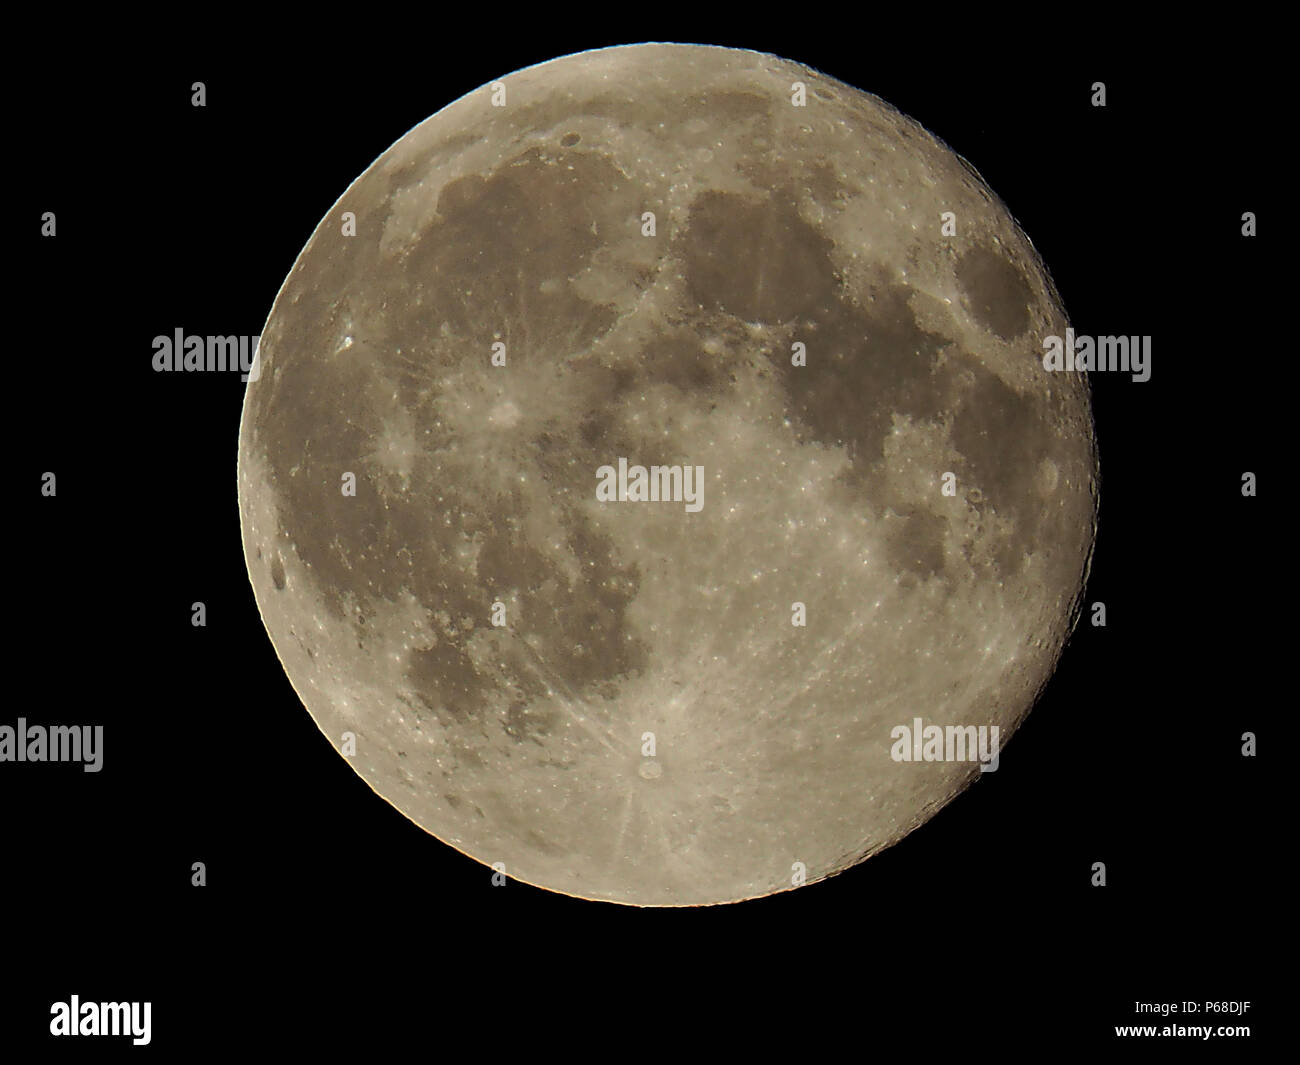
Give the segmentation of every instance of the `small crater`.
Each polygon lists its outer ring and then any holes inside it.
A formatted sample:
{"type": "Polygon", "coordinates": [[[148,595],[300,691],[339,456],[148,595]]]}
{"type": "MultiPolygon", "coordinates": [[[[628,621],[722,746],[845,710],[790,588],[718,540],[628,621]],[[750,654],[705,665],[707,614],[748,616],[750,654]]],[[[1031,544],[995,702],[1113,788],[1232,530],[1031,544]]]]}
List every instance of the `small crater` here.
{"type": "Polygon", "coordinates": [[[644,758],[639,768],[639,774],[643,780],[655,780],[660,778],[664,772],[661,764],[653,758],[644,758]]]}
{"type": "Polygon", "coordinates": [[[561,146],[566,148],[575,146],[580,142],[581,138],[579,134],[575,132],[568,132],[561,138],[560,142],[561,146]]]}
{"type": "Polygon", "coordinates": [[[278,590],[284,590],[286,583],[286,574],[281,560],[278,555],[271,561],[270,572],[274,587],[278,590]]]}

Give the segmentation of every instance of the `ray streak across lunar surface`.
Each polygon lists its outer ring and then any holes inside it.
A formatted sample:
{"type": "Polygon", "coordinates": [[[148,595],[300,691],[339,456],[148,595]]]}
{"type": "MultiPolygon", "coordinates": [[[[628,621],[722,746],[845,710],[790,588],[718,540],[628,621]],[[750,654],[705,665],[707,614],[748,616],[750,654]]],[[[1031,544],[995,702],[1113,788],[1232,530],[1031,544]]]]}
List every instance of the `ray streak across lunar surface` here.
{"type": "Polygon", "coordinates": [[[921,825],[979,773],[973,762],[895,762],[891,729],[912,724],[999,726],[1004,743],[1049,678],[1076,616],[1096,528],[1096,460],[1086,379],[1042,370],[1041,338],[1067,325],[1044,266],[1003,205],[957,155],[883,101],[782,58],[716,47],[646,44],[577,54],[514,73],[451,104],[400,139],[353,183],[313,234],[274,302],[245,401],[239,443],[239,496],[246,561],[263,620],[293,686],[332,745],[354,733],[353,768],[386,800],[444,842],[523,881],[586,898],[659,906],[734,901],[790,888],[800,862],[810,882],[843,870],[921,825]],[[597,470],[622,458],[631,463],[703,467],[703,504],[598,500],[597,470]],[[793,83],[806,85],[806,107],[792,105],[793,83]]]}

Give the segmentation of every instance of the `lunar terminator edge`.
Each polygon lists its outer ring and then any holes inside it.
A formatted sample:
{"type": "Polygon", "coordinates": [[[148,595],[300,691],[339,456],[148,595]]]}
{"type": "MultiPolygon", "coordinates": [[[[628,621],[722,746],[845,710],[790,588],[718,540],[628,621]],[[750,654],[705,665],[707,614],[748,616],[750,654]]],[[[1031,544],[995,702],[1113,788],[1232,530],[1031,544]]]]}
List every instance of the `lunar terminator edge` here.
{"type": "Polygon", "coordinates": [[[1042,370],[1040,339],[1068,325],[1045,268],[1005,207],[957,154],[876,97],[772,55],[703,46],[649,44],[581,53],[516,72],[461,98],[403,136],[350,186],[315,231],[278,294],[260,341],[260,375],[248,384],[240,430],[238,482],[244,550],[260,613],[295,691],[336,749],[353,733],[352,766],[382,798],[440,839],[520,880],[584,898],[648,905],[706,904],[760,896],[841,871],[918,827],[980,774],[970,761],[894,761],[890,729],[918,718],[939,726],[998,726],[1004,745],[1049,678],[1076,617],[1091,554],[1096,518],[1096,458],[1086,378],[1042,370]],[[625,460],[649,468],[702,469],[702,507],[597,498],[597,471],[625,460]]]}

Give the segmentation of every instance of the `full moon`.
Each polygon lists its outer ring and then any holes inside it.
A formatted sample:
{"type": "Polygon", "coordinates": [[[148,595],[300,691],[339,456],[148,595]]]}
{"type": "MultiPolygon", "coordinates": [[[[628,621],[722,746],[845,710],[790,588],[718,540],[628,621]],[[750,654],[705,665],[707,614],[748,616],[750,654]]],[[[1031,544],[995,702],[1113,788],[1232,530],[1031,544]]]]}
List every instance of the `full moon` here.
{"type": "Polygon", "coordinates": [[[275,298],[243,404],[237,473],[244,553],[260,614],[290,681],[322,733],[376,793],[430,834],[510,878],[581,898],[651,906],[727,903],[799,887],[842,871],[915,830],[988,768],[1048,681],[1078,614],[1095,535],[1097,463],[1086,376],[1043,369],[1043,340],[1068,324],[1046,269],[1006,208],[960,156],[883,101],[795,62],[746,50],[647,43],[574,54],[502,77],[454,102],[403,136],[354,181],[318,226],[275,298]]]}

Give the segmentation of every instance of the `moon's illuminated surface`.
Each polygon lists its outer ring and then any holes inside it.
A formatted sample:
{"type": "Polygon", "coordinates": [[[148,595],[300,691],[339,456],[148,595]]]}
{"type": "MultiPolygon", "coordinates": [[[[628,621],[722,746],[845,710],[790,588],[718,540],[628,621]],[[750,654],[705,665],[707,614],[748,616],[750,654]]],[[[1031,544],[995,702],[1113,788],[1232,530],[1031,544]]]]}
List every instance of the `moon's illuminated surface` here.
{"type": "Polygon", "coordinates": [[[833,874],[901,839],[979,775],[973,762],[895,762],[891,729],[913,723],[1000,726],[1003,745],[1050,676],[1076,614],[1094,537],[1096,464],[1086,379],[1041,368],[1042,339],[1067,325],[1043,265],[1002,204],[950,149],[878,99],[791,62],[753,52],[688,45],[642,45],[569,56],[513,74],[452,104],[410,132],[369,167],[321,222],[279,293],[261,340],[261,376],[247,387],[239,449],[239,492],[246,559],[261,614],[293,686],[334,746],[355,734],[354,769],[384,798],[440,839],[520,880],[586,898],[655,905],[723,902],[761,895],[833,874]],[[703,504],[598,500],[597,470],[622,458],[630,464],[703,466],[703,504]],[[792,105],[792,83],[806,84],[806,107],[792,105]]]}

